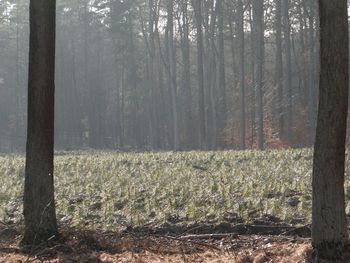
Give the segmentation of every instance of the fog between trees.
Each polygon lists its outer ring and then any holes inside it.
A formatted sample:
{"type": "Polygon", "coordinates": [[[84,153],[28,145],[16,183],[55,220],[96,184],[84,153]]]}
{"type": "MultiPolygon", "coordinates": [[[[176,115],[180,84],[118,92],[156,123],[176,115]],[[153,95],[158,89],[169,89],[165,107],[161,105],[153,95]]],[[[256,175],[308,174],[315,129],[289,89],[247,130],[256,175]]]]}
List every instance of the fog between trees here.
{"type": "MultiPolygon", "coordinates": [[[[316,0],[275,0],[257,1],[235,0],[176,1],[142,0],[104,0],[78,1],[59,0],[57,4],[56,89],[55,149],[66,150],[89,148],[104,149],[173,150],[271,148],[287,146],[303,147],[312,145],[315,130],[318,78],[318,9],[316,0]]],[[[0,2],[0,151],[23,151],[25,145],[28,48],[28,0],[9,0],[0,2]]]]}

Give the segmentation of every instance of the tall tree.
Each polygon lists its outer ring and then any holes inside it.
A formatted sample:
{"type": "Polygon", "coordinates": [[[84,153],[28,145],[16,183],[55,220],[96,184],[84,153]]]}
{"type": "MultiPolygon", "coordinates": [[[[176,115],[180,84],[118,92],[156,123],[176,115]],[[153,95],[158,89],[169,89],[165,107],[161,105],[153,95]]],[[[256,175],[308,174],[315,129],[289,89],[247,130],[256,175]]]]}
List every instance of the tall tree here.
{"type": "Polygon", "coordinates": [[[202,14],[202,5],[200,0],[192,0],[193,10],[194,8],[197,36],[197,60],[198,86],[199,92],[198,90],[199,112],[199,138],[200,148],[205,149],[206,147],[206,134],[205,107],[204,100],[205,102],[204,87],[204,72],[203,55],[204,51],[203,42],[202,14]]]}
{"type": "Polygon", "coordinates": [[[263,99],[263,89],[264,83],[263,76],[264,54],[264,2],[260,0],[253,0],[253,33],[255,38],[254,40],[255,44],[254,48],[255,52],[255,65],[256,87],[256,113],[257,127],[258,143],[258,147],[260,150],[264,149],[264,122],[263,99]]]}
{"type": "Polygon", "coordinates": [[[321,58],[319,93],[319,107],[314,155],[313,180],[312,240],[317,255],[321,258],[328,258],[333,260],[341,255],[347,243],[347,235],[344,193],[344,178],[345,146],[347,122],[349,78],[349,50],[347,0],[319,0],[320,22],[320,60],[321,58]]]}
{"type": "Polygon", "coordinates": [[[173,16],[174,10],[174,4],[172,0],[168,0],[167,5],[167,50],[168,60],[169,66],[168,64],[169,73],[168,71],[171,92],[170,90],[172,108],[173,124],[173,131],[174,137],[173,144],[173,148],[175,151],[179,150],[179,131],[178,114],[177,91],[176,68],[176,57],[174,41],[174,14],[173,16]]]}
{"type": "Polygon", "coordinates": [[[181,44],[183,71],[183,79],[182,81],[183,91],[185,98],[185,110],[184,110],[186,146],[187,149],[193,149],[194,144],[193,139],[194,141],[193,130],[193,112],[192,101],[191,78],[191,67],[190,62],[191,64],[190,53],[190,41],[189,37],[190,29],[190,23],[188,13],[188,0],[181,0],[181,11],[182,25],[179,25],[179,28],[181,36],[181,44]]]}
{"type": "Polygon", "coordinates": [[[275,28],[276,34],[276,50],[275,73],[275,84],[277,88],[276,105],[276,112],[278,115],[278,123],[279,137],[282,138],[284,137],[284,106],[283,99],[284,101],[283,78],[283,62],[282,39],[282,0],[276,0],[275,28]]]}
{"type": "Polygon", "coordinates": [[[24,195],[24,208],[25,230],[22,245],[32,245],[45,244],[50,238],[58,236],[55,208],[54,191],[53,166],[54,132],[54,97],[55,87],[54,83],[55,69],[55,10],[56,4],[55,0],[30,0],[30,40],[29,63],[28,96],[28,122],[26,156],[25,178],[24,195]]]}
{"type": "Polygon", "coordinates": [[[226,123],[226,116],[227,112],[226,101],[226,82],[225,59],[225,47],[224,24],[224,0],[216,0],[216,9],[218,24],[218,74],[218,90],[219,94],[218,103],[218,126],[220,133],[224,130],[226,123]]]}
{"type": "Polygon", "coordinates": [[[309,23],[308,41],[309,55],[309,64],[308,71],[309,79],[308,77],[309,95],[309,116],[311,143],[313,143],[315,139],[316,124],[317,104],[316,78],[315,74],[316,70],[316,51],[315,53],[316,46],[315,42],[316,36],[314,27],[315,27],[314,1],[306,1],[309,5],[309,13],[306,5],[305,8],[305,12],[307,12],[309,23]]]}
{"type": "Polygon", "coordinates": [[[245,151],[246,145],[245,139],[246,131],[246,122],[245,99],[245,50],[244,27],[244,8],[242,0],[238,0],[237,5],[237,31],[239,46],[239,73],[240,107],[240,149],[245,151]]]}
{"type": "Polygon", "coordinates": [[[291,49],[290,22],[289,15],[289,0],[283,0],[282,4],[283,24],[284,39],[285,47],[285,64],[286,62],[285,71],[285,86],[287,93],[287,130],[287,137],[289,142],[293,141],[292,140],[293,117],[293,103],[292,96],[293,98],[292,89],[292,80],[291,49]]]}
{"type": "Polygon", "coordinates": [[[216,44],[216,40],[215,36],[217,20],[217,13],[216,11],[218,2],[211,1],[207,1],[204,6],[203,13],[204,38],[205,48],[204,62],[205,74],[205,97],[206,125],[207,145],[208,149],[216,149],[217,145],[218,125],[219,106],[218,103],[220,99],[220,92],[218,89],[217,67],[216,44]]]}

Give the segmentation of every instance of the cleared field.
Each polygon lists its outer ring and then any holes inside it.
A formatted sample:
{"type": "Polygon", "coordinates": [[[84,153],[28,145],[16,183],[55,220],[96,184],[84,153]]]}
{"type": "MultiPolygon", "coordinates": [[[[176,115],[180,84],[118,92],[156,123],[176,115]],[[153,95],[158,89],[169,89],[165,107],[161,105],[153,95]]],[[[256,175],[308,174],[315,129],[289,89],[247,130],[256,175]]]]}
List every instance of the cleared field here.
{"type": "MultiPolygon", "coordinates": [[[[55,159],[55,174],[56,196],[58,219],[63,223],[68,223],[72,226],[100,227],[106,229],[119,229],[138,226],[155,226],[165,223],[189,224],[195,222],[208,222],[212,223],[229,222],[247,222],[266,216],[272,220],[281,220],[287,223],[302,224],[310,222],[311,204],[311,172],[312,164],[311,149],[257,152],[253,151],[237,152],[233,151],[217,152],[161,153],[134,153],[90,152],[72,153],[57,155],[55,159]]],[[[22,219],[22,190],[24,178],[24,158],[19,156],[1,156],[0,161],[0,220],[6,223],[19,223],[22,219]]],[[[350,211],[349,204],[346,211],[350,211]]]]}

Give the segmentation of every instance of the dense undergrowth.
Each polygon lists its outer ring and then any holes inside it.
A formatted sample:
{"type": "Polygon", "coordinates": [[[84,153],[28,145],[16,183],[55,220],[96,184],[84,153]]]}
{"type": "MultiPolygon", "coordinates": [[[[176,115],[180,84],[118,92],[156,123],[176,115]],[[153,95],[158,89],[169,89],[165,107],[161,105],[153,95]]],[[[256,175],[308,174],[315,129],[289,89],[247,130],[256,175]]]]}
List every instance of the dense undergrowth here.
{"type": "MultiPolygon", "coordinates": [[[[259,152],[255,151],[194,152],[184,153],[133,153],[91,152],[69,153],[57,155],[55,159],[55,178],[57,211],[59,222],[77,226],[101,227],[107,229],[124,228],[130,226],[154,226],[164,223],[223,222],[246,222],[267,215],[288,223],[303,224],[310,222],[311,210],[311,186],[312,152],[308,149],[300,150],[272,151],[259,152]]],[[[19,223],[22,219],[22,190],[24,179],[24,158],[20,156],[1,156],[0,161],[0,220],[6,223],[19,223]]]]}

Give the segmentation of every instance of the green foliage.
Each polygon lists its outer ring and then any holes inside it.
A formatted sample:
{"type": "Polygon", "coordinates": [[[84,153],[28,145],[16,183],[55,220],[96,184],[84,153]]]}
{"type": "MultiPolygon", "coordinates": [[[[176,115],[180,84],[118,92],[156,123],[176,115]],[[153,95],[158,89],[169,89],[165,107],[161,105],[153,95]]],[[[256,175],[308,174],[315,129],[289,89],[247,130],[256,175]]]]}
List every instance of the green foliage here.
{"type": "MultiPolygon", "coordinates": [[[[141,225],[153,225],[168,222],[172,223],[202,221],[218,222],[242,219],[246,221],[268,214],[289,222],[292,218],[303,218],[309,222],[311,210],[311,171],[312,165],[311,150],[289,150],[260,152],[252,151],[239,152],[231,151],[221,152],[157,153],[130,153],[96,152],[71,153],[57,156],[55,160],[55,182],[58,219],[76,226],[82,225],[97,226],[112,229],[123,227],[141,225]]],[[[22,188],[24,177],[24,158],[19,156],[0,156],[0,220],[7,222],[17,222],[21,220],[22,188]]]]}

